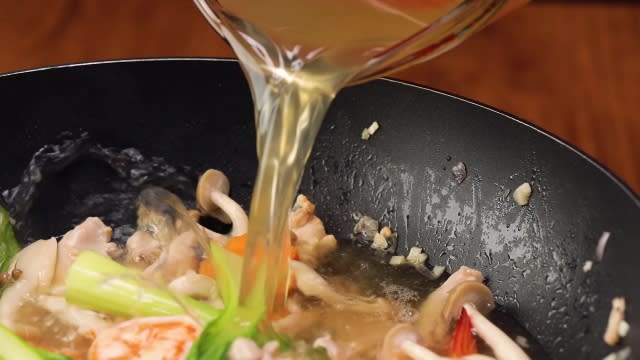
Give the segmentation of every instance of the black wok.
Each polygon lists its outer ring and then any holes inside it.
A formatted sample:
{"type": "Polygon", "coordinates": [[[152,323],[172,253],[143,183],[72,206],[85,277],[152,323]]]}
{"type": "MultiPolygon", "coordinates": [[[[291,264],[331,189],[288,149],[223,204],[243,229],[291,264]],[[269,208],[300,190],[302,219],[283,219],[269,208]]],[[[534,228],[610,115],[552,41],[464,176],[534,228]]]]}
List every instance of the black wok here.
{"type": "MultiPolygon", "coordinates": [[[[640,289],[633,277],[640,273],[638,235],[640,231],[640,200],[612,174],[574,148],[528,124],[493,109],[435,91],[391,81],[383,80],[343,90],[331,107],[306,170],[301,190],[315,201],[328,229],[347,239],[354,223],[351,214],[359,212],[380,218],[399,232],[401,253],[418,243],[430,254],[430,263],[446,265],[448,272],[466,264],[484,272],[502,310],[515,318],[531,332],[553,358],[599,359],[613,350],[602,341],[612,297],[624,295],[628,304],[627,318],[632,328],[624,342],[640,353],[640,313],[636,307],[640,299],[640,289]],[[612,233],[604,258],[591,272],[583,273],[583,262],[594,258],[596,242],[604,230],[612,233]],[[527,180],[534,186],[530,205],[523,207],[514,204],[508,192],[527,180]],[[467,165],[468,177],[459,185],[450,171],[461,160],[467,165]],[[375,120],[382,126],[368,142],[360,139],[361,131],[375,120]]],[[[100,215],[116,227],[119,220],[133,224],[133,199],[124,195],[117,198],[116,215],[113,204],[94,194],[126,193],[133,182],[120,181],[113,170],[136,161],[132,154],[111,157],[111,166],[88,159],[105,158],[105,147],[134,147],[158,166],[145,169],[147,177],[135,184],[158,183],[188,193],[199,171],[212,167],[224,170],[231,179],[233,196],[247,206],[256,166],[251,98],[237,62],[221,60],[143,60],[68,66],[0,76],[0,111],[2,126],[0,141],[0,190],[16,187],[33,154],[48,143],[61,145],[63,150],[79,142],[63,142],[86,131],[88,135],[72,153],[81,154],[50,158],[40,171],[26,174],[39,190],[32,194],[22,191],[17,197],[5,192],[5,200],[19,222],[18,233],[23,241],[61,234],[84,215],[100,215]],[[168,176],[155,178],[159,168],[168,176]],[[19,197],[33,197],[33,203],[19,197]]],[[[61,148],[48,147],[38,155],[44,159],[61,148]]],[[[132,175],[125,168],[120,177],[132,175]]],[[[120,226],[121,233],[131,230],[120,226]]]]}

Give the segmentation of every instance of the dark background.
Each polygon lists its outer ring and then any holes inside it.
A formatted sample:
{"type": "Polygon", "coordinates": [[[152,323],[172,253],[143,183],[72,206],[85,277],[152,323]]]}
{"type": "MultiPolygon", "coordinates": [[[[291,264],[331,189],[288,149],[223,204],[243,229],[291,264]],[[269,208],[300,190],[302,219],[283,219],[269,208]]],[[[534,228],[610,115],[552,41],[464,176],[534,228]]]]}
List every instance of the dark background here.
{"type": "MultiPolygon", "coordinates": [[[[610,168],[633,188],[640,193],[640,3],[636,1],[536,1],[497,22],[449,53],[435,60],[401,72],[396,77],[464,96],[504,110],[524,118],[574,144],[610,168]]],[[[170,56],[234,56],[229,48],[208,26],[190,0],[133,0],[123,1],[101,0],[56,0],[20,1],[0,0],[0,73],[48,65],[109,59],[170,56]]]]}

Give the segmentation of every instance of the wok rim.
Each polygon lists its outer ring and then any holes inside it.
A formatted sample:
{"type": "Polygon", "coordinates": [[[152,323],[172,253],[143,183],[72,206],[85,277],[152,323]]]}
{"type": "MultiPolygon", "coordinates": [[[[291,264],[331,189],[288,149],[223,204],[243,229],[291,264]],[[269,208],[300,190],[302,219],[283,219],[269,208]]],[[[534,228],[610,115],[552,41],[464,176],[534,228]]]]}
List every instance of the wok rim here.
{"type": "MultiPolygon", "coordinates": [[[[554,141],[559,144],[564,148],[574,153],[580,157],[590,165],[596,168],[605,175],[620,189],[621,189],[636,206],[640,211],[640,194],[636,194],[634,190],[623,180],[610,169],[599,161],[568,141],[534,124],[515,115],[486,104],[455,94],[421,85],[411,82],[384,77],[377,80],[430,92],[472,105],[506,118],[512,121],[554,141]]],[[[148,57],[102,60],[61,64],[30,68],[4,73],[0,73],[0,81],[5,78],[33,73],[59,69],[82,67],[107,64],[181,61],[211,62],[238,63],[237,58],[221,57],[181,57],[148,57]]]]}

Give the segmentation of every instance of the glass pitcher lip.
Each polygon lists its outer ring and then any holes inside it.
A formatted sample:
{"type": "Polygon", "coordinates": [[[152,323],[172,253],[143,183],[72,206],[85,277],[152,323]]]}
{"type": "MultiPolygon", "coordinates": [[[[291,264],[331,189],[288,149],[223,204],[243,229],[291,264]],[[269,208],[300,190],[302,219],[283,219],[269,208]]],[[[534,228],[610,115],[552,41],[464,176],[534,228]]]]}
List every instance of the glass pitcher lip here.
{"type": "MultiPolygon", "coordinates": [[[[324,49],[331,36],[322,36],[308,43],[302,42],[293,35],[276,35],[274,26],[287,28],[288,18],[280,16],[279,12],[269,13],[264,20],[257,14],[248,15],[247,21],[242,19],[242,8],[226,10],[217,0],[193,0],[201,13],[219,35],[228,41],[235,53],[244,59],[244,65],[259,68],[280,68],[295,72],[316,61],[328,64],[328,68],[337,69],[350,73],[346,82],[352,84],[365,82],[394,72],[435,57],[451,49],[482,28],[497,14],[502,12],[507,3],[520,0],[503,0],[463,1],[452,3],[431,9],[425,15],[423,26],[398,28],[400,32],[389,38],[375,37],[385,33],[384,28],[372,34],[358,32],[353,42],[346,42],[342,45],[330,45],[318,56],[308,57],[319,47],[324,49]],[[292,46],[304,49],[303,53],[291,55],[288,49],[292,46]],[[359,50],[357,39],[368,39],[368,35],[375,40],[365,41],[366,45],[359,50]]],[[[395,12],[382,11],[379,20],[398,19],[395,12]]],[[[320,29],[325,29],[318,19],[312,17],[308,19],[320,29]]],[[[400,9],[403,18],[410,15],[404,9],[400,9]]],[[[344,21],[339,23],[338,31],[343,31],[344,21]]],[[[378,8],[373,5],[363,4],[363,8],[378,8]]],[[[400,20],[399,24],[406,24],[400,20]]]]}

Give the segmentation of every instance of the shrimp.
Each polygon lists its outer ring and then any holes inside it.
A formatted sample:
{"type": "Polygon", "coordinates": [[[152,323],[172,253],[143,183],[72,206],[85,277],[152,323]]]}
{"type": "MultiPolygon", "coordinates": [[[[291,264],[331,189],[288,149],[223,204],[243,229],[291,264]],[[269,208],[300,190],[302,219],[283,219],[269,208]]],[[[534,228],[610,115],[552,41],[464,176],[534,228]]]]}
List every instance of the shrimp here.
{"type": "Polygon", "coordinates": [[[100,332],[90,347],[88,360],[166,360],[185,359],[189,352],[192,344],[197,338],[201,330],[199,325],[188,316],[169,316],[165,317],[149,317],[132,319],[100,332]]]}

